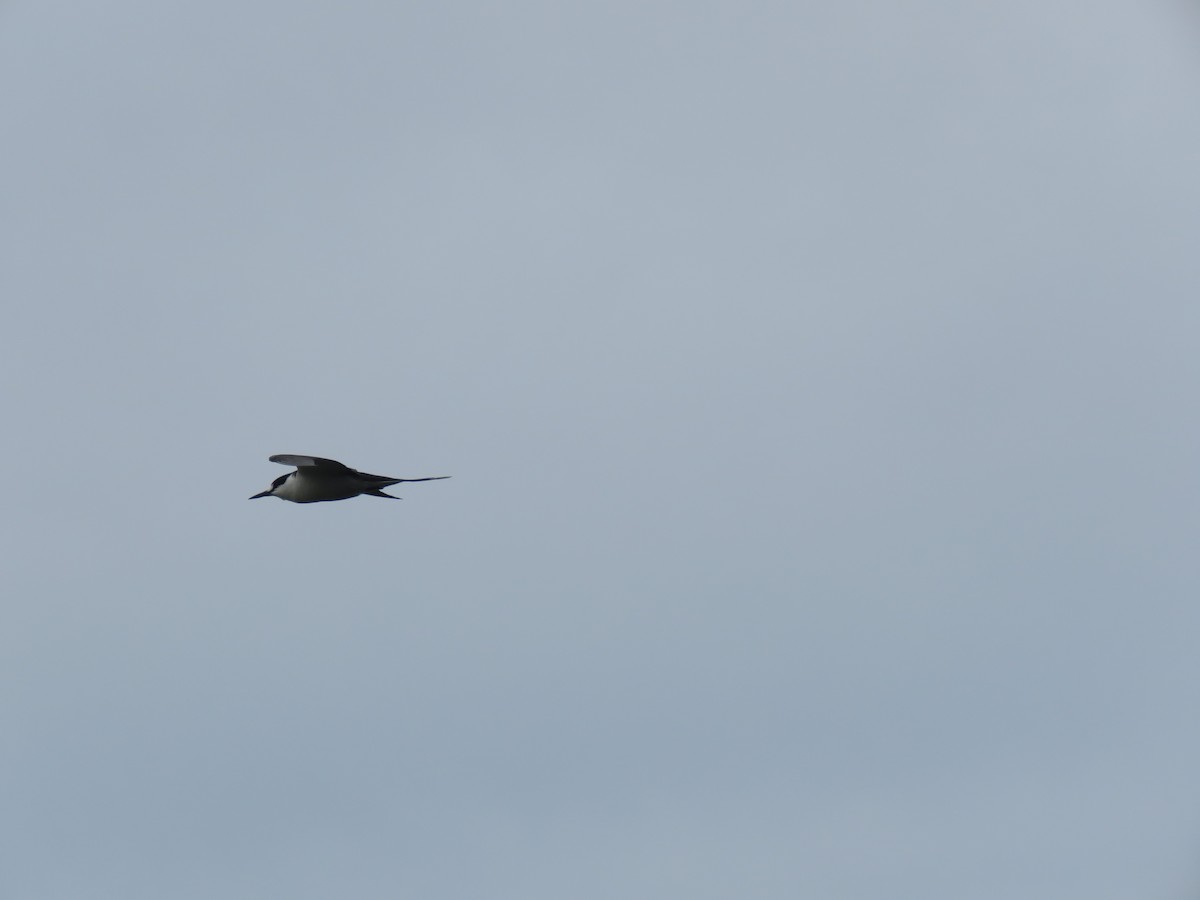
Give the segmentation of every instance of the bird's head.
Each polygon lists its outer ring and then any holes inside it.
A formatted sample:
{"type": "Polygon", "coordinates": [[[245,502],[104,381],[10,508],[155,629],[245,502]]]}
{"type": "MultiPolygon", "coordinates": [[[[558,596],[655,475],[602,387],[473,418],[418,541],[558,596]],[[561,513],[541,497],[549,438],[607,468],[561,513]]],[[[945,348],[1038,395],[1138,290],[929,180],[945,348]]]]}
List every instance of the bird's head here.
{"type": "Polygon", "coordinates": [[[272,496],[281,485],[289,478],[292,473],[288,473],[275,479],[272,483],[271,487],[267,490],[251,496],[247,499],[255,499],[272,496]]]}

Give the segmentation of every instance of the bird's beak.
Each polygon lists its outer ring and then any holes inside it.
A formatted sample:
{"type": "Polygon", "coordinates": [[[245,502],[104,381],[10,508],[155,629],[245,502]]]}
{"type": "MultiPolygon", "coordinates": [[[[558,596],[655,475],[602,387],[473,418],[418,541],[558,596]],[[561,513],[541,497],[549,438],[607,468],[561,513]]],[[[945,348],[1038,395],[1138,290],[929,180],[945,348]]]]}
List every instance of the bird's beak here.
{"type": "Polygon", "coordinates": [[[253,495],[247,499],[256,499],[269,496],[271,495],[271,491],[269,490],[253,495]]]}

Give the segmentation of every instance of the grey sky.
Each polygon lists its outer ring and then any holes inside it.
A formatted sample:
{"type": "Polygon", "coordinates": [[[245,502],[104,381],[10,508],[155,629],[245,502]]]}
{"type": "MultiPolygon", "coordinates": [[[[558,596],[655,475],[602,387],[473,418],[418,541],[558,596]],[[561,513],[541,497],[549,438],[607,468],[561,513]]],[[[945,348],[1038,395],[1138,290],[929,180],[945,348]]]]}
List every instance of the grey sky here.
{"type": "Polygon", "coordinates": [[[0,12],[0,284],[6,305],[0,347],[8,473],[0,525],[0,895],[27,900],[182,898],[655,898],[1195,898],[1200,877],[1197,505],[1200,168],[1200,16],[1169,2],[855,3],[118,3],[8,2],[0,12]],[[399,490],[403,504],[366,499],[308,507],[247,499],[281,473],[270,453],[318,453],[382,475],[455,477],[399,490]]]}

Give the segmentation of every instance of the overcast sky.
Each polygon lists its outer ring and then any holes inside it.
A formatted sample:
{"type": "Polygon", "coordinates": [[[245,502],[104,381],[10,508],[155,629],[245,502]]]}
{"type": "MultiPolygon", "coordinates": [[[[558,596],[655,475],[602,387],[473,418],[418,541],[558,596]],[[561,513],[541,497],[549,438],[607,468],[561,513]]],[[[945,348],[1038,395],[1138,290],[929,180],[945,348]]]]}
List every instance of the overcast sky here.
{"type": "Polygon", "coordinates": [[[9,2],[0,7],[0,396],[6,451],[0,538],[0,894],[19,900],[392,900],[1195,899],[1200,893],[1199,381],[1200,377],[1200,11],[1171,0],[596,2],[9,2]],[[306,506],[248,498],[283,473],[272,453],[316,453],[380,475],[454,477],[401,488],[402,504],[369,498],[306,506]]]}

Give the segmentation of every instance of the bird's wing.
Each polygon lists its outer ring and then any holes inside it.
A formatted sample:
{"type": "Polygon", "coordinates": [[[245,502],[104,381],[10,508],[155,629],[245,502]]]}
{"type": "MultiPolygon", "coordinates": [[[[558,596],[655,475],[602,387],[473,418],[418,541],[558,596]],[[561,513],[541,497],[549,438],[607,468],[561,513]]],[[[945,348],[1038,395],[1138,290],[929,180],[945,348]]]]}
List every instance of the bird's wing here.
{"type": "Polygon", "coordinates": [[[333,471],[349,471],[348,467],[334,460],[305,455],[277,454],[269,457],[269,461],[285,465],[300,467],[313,467],[333,471]]]}
{"type": "Polygon", "coordinates": [[[452,476],[435,476],[431,477],[396,479],[394,483],[409,482],[418,482],[434,480],[441,480],[450,478],[452,476]]]}

